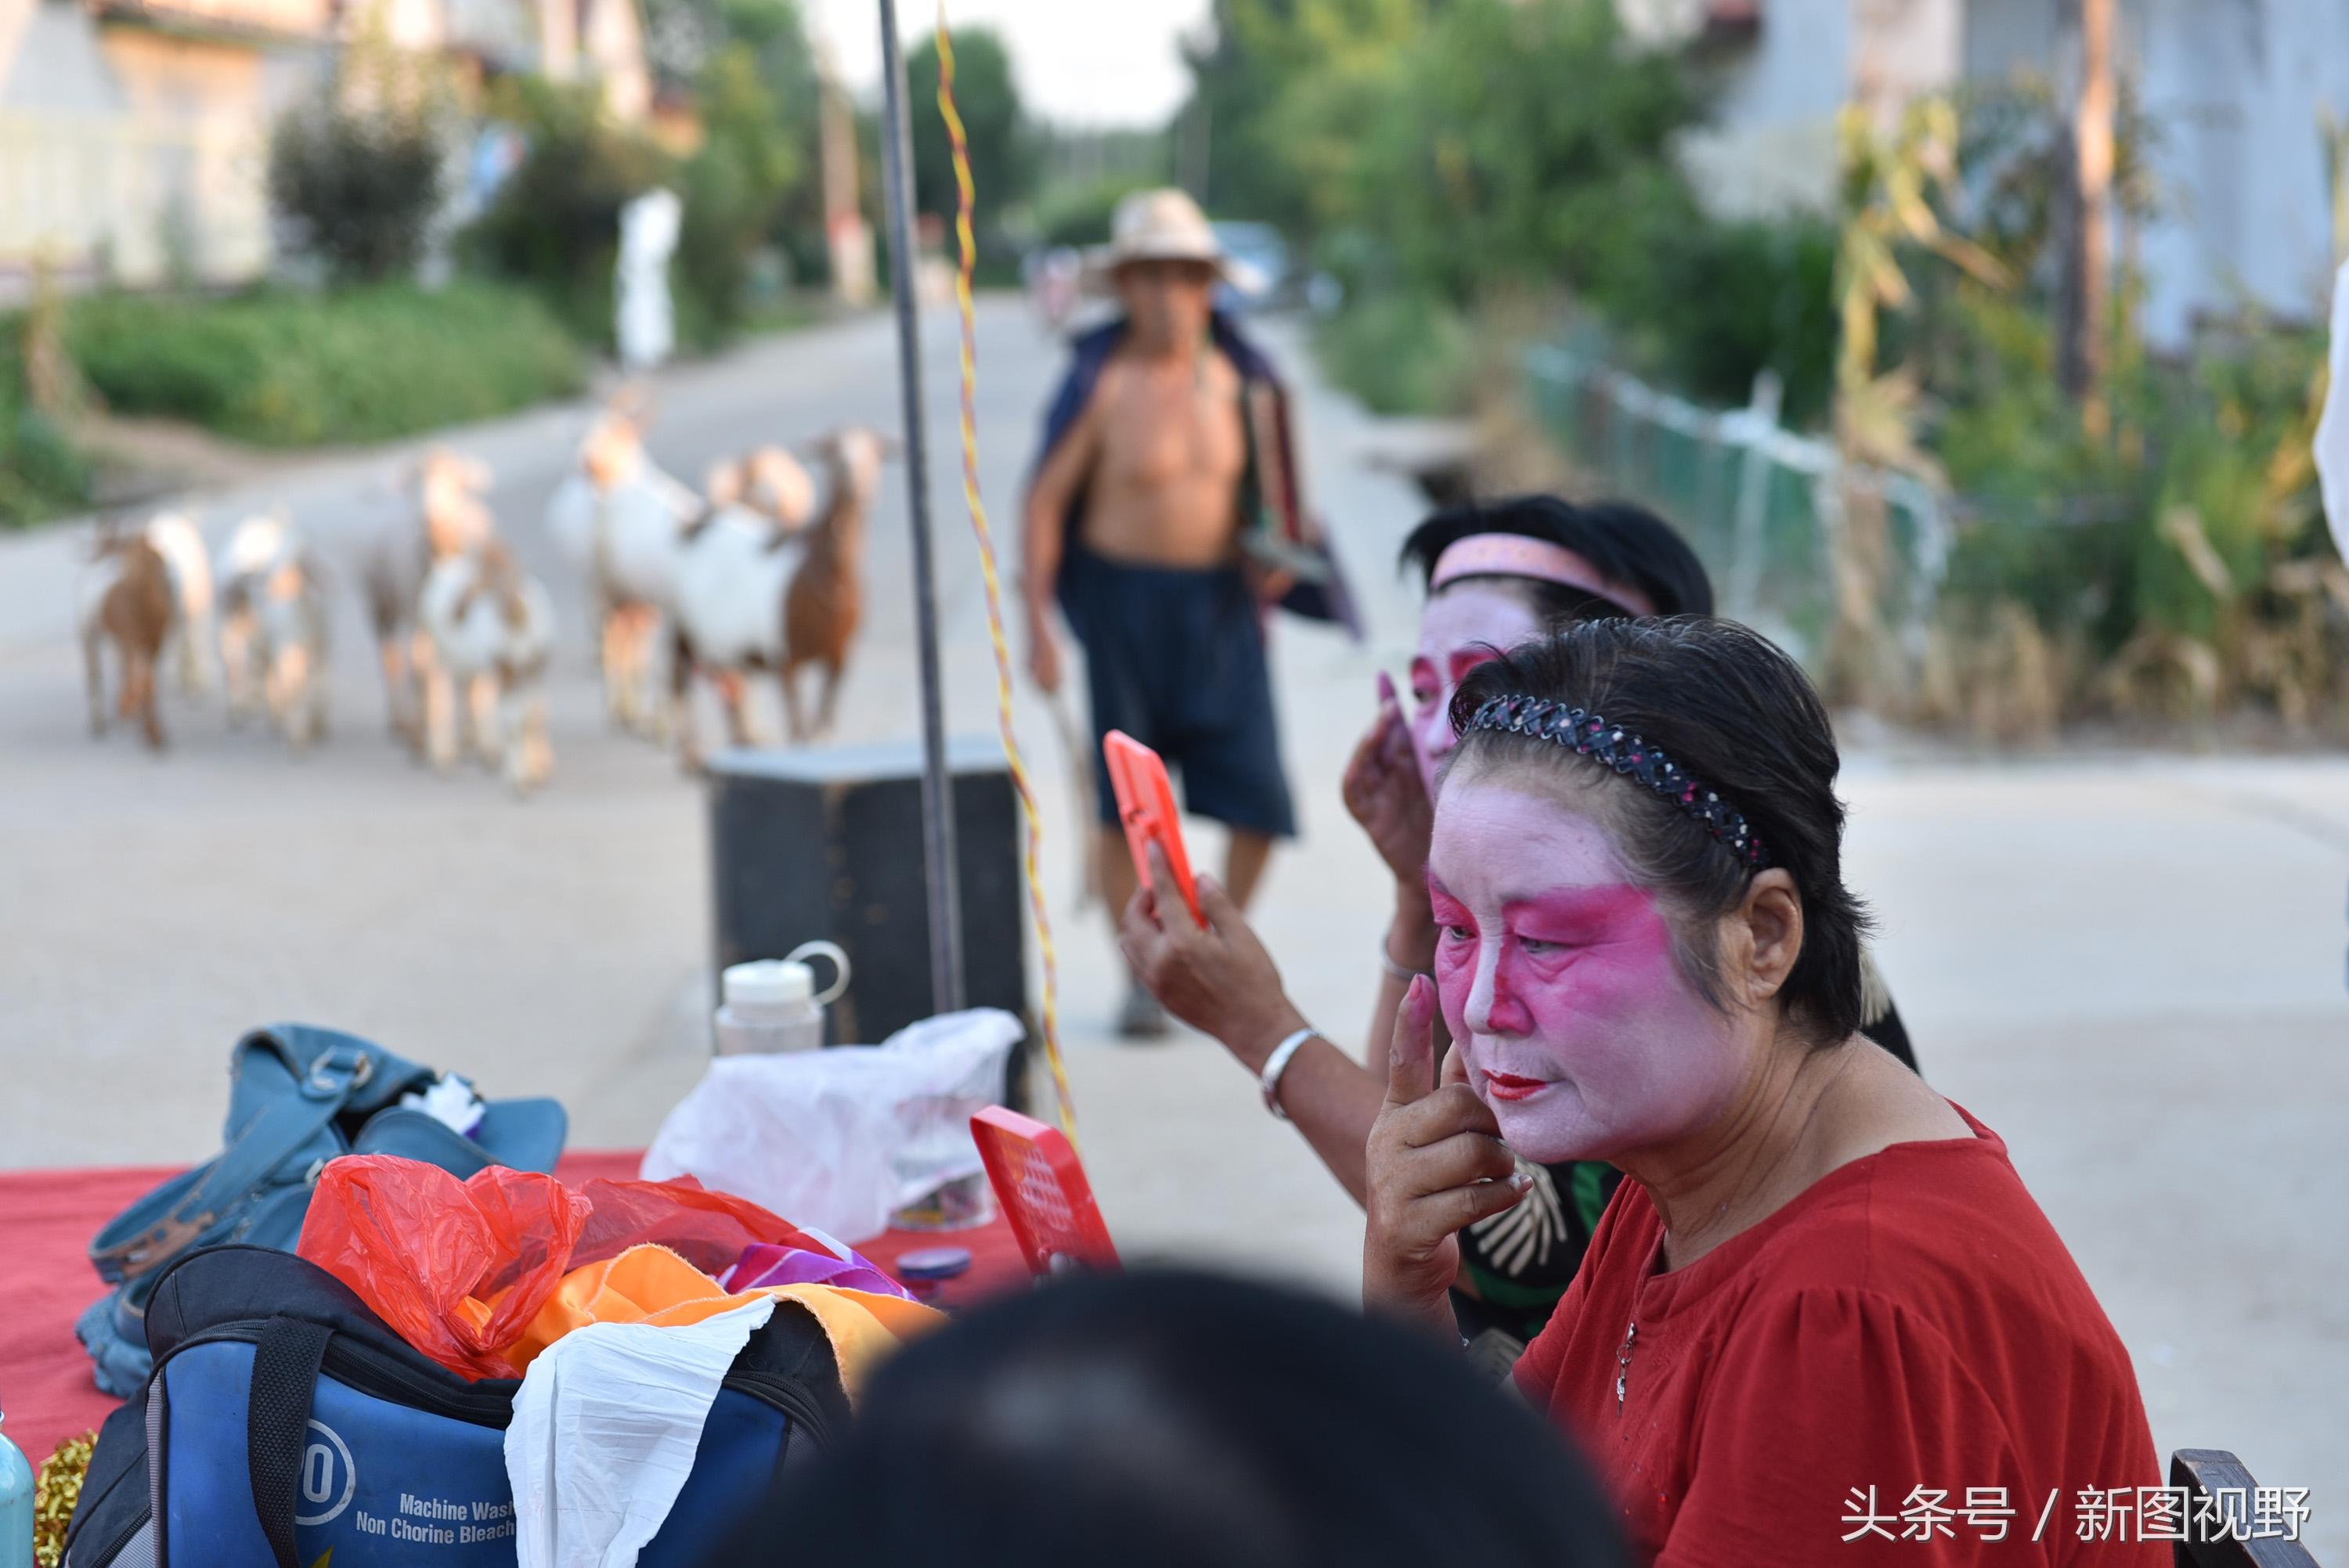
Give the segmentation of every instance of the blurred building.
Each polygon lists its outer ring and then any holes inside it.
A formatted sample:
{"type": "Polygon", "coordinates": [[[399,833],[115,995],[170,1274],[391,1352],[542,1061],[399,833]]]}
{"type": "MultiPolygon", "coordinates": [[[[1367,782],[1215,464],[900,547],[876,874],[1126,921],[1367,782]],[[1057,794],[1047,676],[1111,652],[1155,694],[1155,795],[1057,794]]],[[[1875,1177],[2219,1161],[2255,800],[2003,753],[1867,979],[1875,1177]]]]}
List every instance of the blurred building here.
{"type": "Polygon", "coordinates": [[[22,292],[34,264],[44,262],[68,283],[110,277],[142,285],[179,275],[208,281],[251,277],[266,268],[272,253],[264,181],[267,127],[274,113],[317,77],[332,35],[328,0],[0,0],[0,300],[22,292]]]}
{"type": "MultiPolygon", "coordinates": [[[[2349,118],[2349,0],[2117,0],[2116,73],[2132,85],[2155,133],[2151,154],[2162,210],[2138,238],[2138,257],[2148,279],[2145,329],[2157,345],[2182,345],[2200,323],[2239,317],[2248,306],[2289,319],[2322,319],[2334,258],[2323,132],[2327,114],[2349,118]]],[[[1726,216],[1834,208],[1837,164],[1833,119],[1844,103],[1858,101],[1889,112],[1909,97],[2033,72],[2060,85],[2077,80],[2060,19],[2068,0],[1617,0],[1627,27],[1645,41],[1692,50],[1713,83],[1713,125],[1687,139],[1682,160],[1710,207],[1726,216]]]]}
{"type": "Polygon", "coordinates": [[[285,108],[331,82],[343,47],[364,29],[378,32],[396,47],[442,57],[471,79],[520,71],[600,83],[611,112],[633,119],[648,113],[653,94],[636,0],[0,0],[0,304],[23,296],[36,266],[45,266],[69,286],[109,281],[140,288],[179,282],[218,285],[249,281],[268,272],[274,253],[266,186],[269,129],[285,108]]]}

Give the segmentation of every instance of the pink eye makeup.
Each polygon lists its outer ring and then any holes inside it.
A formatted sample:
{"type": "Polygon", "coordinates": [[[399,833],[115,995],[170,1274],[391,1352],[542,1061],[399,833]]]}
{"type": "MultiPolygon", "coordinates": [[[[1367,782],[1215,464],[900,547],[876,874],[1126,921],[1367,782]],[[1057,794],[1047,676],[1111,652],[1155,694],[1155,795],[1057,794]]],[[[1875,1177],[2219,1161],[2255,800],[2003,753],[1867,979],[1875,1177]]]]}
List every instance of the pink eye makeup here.
{"type": "Polygon", "coordinates": [[[1452,684],[1455,686],[1475,669],[1497,657],[1496,652],[1488,646],[1481,645],[1456,651],[1450,657],[1450,676],[1452,684]]]}
{"type": "Polygon", "coordinates": [[[1534,898],[1506,903],[1502,909],[1509,931],[1522,941],[1579,948],[1601,946],[1648,937],[1662,923],[1649,892],[1628,883],[1615,886],[1557,889],[1534,898]]]}

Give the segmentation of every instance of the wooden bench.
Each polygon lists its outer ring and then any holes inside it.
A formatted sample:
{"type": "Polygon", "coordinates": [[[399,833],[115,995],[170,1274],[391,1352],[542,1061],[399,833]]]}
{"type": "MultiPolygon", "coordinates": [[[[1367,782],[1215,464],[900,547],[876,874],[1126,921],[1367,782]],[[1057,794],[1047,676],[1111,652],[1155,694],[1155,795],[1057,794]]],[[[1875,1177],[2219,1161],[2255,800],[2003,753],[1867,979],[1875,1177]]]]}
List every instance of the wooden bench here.
{"type": "Polygon", "coordinates": [[[2321,1568],[2303,1544],[2273,1537],[2243,1540],[2213,1514],[2221,1511],[2220,1498],[2240,1498],[2240,1509],[2223,1511],[2248,1530],[2257,1487],[2249,1470],[2234,1454],[2226,1450],[2179,1449],[2172,1457],[2168,1481],[2173,1491],[2182,1490],[2186,1494],[2185,1532],[2190,1539],[2173,1542],[2174,1568],[2321,1568]]]}

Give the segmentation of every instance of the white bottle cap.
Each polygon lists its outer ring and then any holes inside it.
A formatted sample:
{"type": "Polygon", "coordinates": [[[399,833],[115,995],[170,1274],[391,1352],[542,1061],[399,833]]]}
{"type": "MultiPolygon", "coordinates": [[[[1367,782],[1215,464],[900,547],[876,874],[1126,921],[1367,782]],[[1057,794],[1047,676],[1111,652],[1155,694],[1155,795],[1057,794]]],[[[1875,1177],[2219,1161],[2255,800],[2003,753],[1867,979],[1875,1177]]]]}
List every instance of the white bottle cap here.
{"type": "Polygon", "coordinates": [[[788,960],[758,960],[730,966],[722,974],[723,1002],[730,1006],[768,1007],[806,1003],[813,999],[813,972],[808,965],[788,960]]]}

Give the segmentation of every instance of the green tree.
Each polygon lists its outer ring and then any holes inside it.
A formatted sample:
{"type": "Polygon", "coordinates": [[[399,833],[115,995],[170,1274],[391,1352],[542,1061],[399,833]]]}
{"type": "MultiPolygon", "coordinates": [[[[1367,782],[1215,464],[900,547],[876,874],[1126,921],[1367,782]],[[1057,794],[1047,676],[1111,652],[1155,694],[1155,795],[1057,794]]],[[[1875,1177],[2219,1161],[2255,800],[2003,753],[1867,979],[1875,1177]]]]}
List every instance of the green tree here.
{"type": "Polygon", "coordinates": [[[1392,58],[1358,62],[1295,88],[1274,122],[1291,144],[1325,163],[1315,204],[1324,223],[1361,225],[1384,242],[1409,284],[1462,304],[1497,284],[1562,285],[1599,301],[1635,296],[1652,271],[1655,245],[1698,221],[1694,201],[1666,155],[1671,138],[1695,119],[1695,108],[1671,57],[1631,49],[1621,36],[1608,0],[1447,0],[1422,38],[1392,58]]]}
{"type": "Polygon", "coordinates": [[[823,191],[817,172],[821,167],[820,116],[821,87],[813,51],[804,29],[801,6],[792,0],[717,0],[727,37],[754,52],[759,77],[771,98],[787,139],[800,158],[802,173],[791,185],[775,211],[772,236],[792,259],[795,277],[819,279],[828,272],[829,259],[824,232],[823,191]]]}
{"type": "Polygon", "coordinates": [[[434,120],[438,98],[429,85],[384,67],[379,45],[363,37],[356,52],[359,65],[311,100],[286,110],[272,130],[267,185],[273,210],[295,228],[300,246],[316,254],[340,282],[375,282],[411,270],[422,253],[427,230],[443,198],[442,149],[434,120]]]}
{"type": "Polygon", "coordinates": [[[710,60],[697,94],[704,133],[702,144],[679,172],[685,208],[678,248],[672,268],[680,304],[680,327],[687,340],[707,344],[721,340],[740,326],[748,304],[747,289],[753,257],[771,239],[788,198],[802,181],[807,162],[761,69],[759,53],[748,41],[729,43],[710,60]]]}
{"type": "Polygon", "coordinates": [[[589,342],[608,342],[612,327],[612,292],[621,207],[670,174],[671,159],[644,137],[616,126],[603,113],[597,89],[519,75],[502,81],[492,112],[521,132],[528,150],[520,166],[505,180],[490,207],[463,237],[471,259],[490,273],[527,284],[543,296],[575,334],[589,342]]]}
{"type": "Polygon", "coordinates": [[[1295,126],[1281,124],[1285,102],[1299,87],[1325,75],[1358,80],[1376,75],[1384,62],[1399,59],[1429,23],[1432,0],[1213,0],[1208,37],[1184,49],[1195,85],[1183,116],[1195,124],[1202,120],[1206,150],[1205,190],[1196,193],[1211,211],[1220,215],[1276,222],[1299,237],[1306,232],[1319,172],[1288,139],[1295,126]]]}
{"type": "MultiPolygon", "coordinates": [[[[967,133],[983,246],[999,232],[1006,214],[1025,203],[1032,191],[1034,150],[1008,52],[999,35],[988,27],[951,29],[955,67],[954,98],[967,133]]],[[[916,210],[951,219],[958,205],[949,139],[936,98],[939,62],[935,39],[926,36],[906,58],[916,210]]]]}

